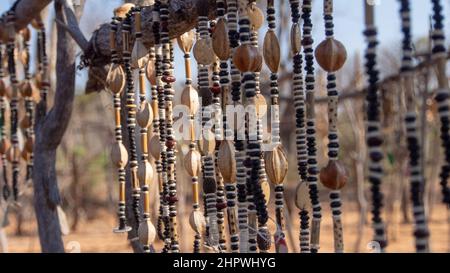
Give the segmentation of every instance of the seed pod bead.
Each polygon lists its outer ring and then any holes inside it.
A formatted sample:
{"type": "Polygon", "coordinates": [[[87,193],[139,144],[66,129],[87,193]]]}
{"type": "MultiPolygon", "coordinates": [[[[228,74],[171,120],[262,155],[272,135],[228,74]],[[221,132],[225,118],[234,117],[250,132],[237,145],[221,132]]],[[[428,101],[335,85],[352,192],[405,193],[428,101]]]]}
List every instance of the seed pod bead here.
{"type": "Polygon", "coordinates": [[[442,14],[443,8],[440,0],[432,0],[433,12],[433,25],[432,40],[433,44],[432,53],[432,58],[436,61],[438,84],[438,90],[434,99],[436,101],[438,108],[438,113],[441,126],[441,133],[442,147],[444,148],[445,164],[442,165],[440,175],[440,182],[443,199],[443,203],[450,207],[450,188],[448,184],[448,179],[450,176],[450,128],[449,103],[450,90],[446,74],[446,56],[447,58],[445,43],[445,33],[443,29],[444,25],[444,15],[442,14]]]}
{"type": "Polygon", "coordinates": [[[378,90],[377,84],[379,80],[379,72],[376,66],[377,40],[377,29],[374,23],[374,6],[370,5],[364,0],[365,10],[365,14],[366,28],[364,32],[367,44],[366,56],[366,72],[368,76],[367,111],[367,128],[366,139],[368,147],[369,159],[368,166],[369,170],[368,175],[369,181],[371,185],[372,201],[372,217],[374,233],[374,241],[379,243],[383,252],[387,244],[385,230],[385,226],[381,217],[383,195],[380,189],[380,185],[383,177],[383,171],[382,164],[383,154],[381,150],[382,140],[380,129],[378,90]]]}
{"type": "Polygon", "coordinates": [[[409,0],[400,0],[400,9],[399,11],[402,22],[403,42],[403,53],[402,64],[400,73],[403,78],[403,83],[407,105],[407,112],[405,116],[406,137],[408,142],[410,171],[411,197],[413,204],[413,214],[415,222],[414,229],[415,243],[417,252],[429,252],[429,244],[428,240],[429,234],[425,212],[423,196],[424,192],[425,179],[420,165],[421,153],[422,150],[419,135],[419,130],[416,112],[414,105],[414,73],[412,67],[413,56],[413,51],[411,35],[411,29],[410,6],[409,0]]]}
{"type": "Polygon", "coordinates": [[[320,247],[320,236],[321,212],[321,206],[318,197],[318,186],[317,184],[318,178],[316,144],[315,113],[314,92],[315,85],[314,64],[314,56],[312,46],[313,46],[311,14],[312,8],[311,0],[304,0],[302,8],[303,29],[303,39],[302,44],[306,62],[305,70],[306,70],[305,84],[306,88],[306,102],[307,106],[306,121],[306,135],[308,156],[307,167],[307,180],[310,191],[310,195],[312,208],[311,245],[311,252],[316,253],[320,247]]]}
{"type": "Polygon", "coordinates": [[[329,122],[328,129],[328,154],[329,160],[328,165],[321,170],[320,175],[320,180],[324,186],[331,190],[329,197],[333,218],[334,242],[334,251],[341,254],[344,250],[343,235],[341,212],[341,205],[340,190],[346,184],[348,177],[344,166],[338,160],[339,145],[337,128],[338,118],[338,92],[336,86],[336,77],[335,72],[343,66],[347,55],[344,46],[338,41],[334,39],[333,6],[333,0],[324,0],[324,13],[325,31],[326,39],[316,48],[315,55],[319,64],[327,73],[328,118],[329,122]]]}

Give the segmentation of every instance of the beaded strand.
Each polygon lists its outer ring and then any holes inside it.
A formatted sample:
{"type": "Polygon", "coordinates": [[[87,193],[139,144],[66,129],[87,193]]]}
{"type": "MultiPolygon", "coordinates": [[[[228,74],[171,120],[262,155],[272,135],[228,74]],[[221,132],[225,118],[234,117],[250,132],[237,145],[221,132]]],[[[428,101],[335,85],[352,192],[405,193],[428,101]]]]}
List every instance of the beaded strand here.
{"type": "Polygon", "coordinates": [[[318,177],[316,146],[315,112],[314,105],[314,91],[315,85],[313,45],[312,30],[311,11],[312,7],[311,0],[304,0],[302,8],[303,30],[303,38],[302,42],[306,63],[305,69],[306,71],[305,83],[306,87],[306,102],[307,106],[306,117],[306,136],[308,156],[307,165],[307,179],[313,212],[312,215],[312,219],[310,247],[312,253],[316,253],[320,246],[320,236],[321,212],[321,206],[318,197],[318,187],[317,183],[318,177]]]}
{"type": "Polygon", "coordinates": [[[400,0],[400,8],[399,12],[402,20],[403,43],[403,53],[402,64],[400,73],[403,77],[403,83],[406,100],[407,112],[405,116],[406,132],[410,159],[409,163],[410,167],[411,190],[413,206],[413,213],[415,221],[414,234],[416,239],[415,243],[417,252],[429,252],[428,239],[429,235],[423,200],[423,195],[425,184],[425,179],[422,173],[422,169],[420,165],[421,151],[418,129],[417,118],[414,99],[414,75],[412,61],[413,50],[411,38],[410,0],[400,0]]]}
{"type": "Polygon", "coordinates": [[[3,58],[4,46],[0,41],[0,132],[1,138],[0,147],[0,151],[2,163],[2,169],[3,175],[2,179],[3,181],[2,192],[2,196],[5,201],[9,199],[11,192],[10,186],[8,182],[7,167],[7,153],[9,149],[11,144],[8,138],[6,130],[6,116],[5,118],[7,104],[7,100],[6,96],[7,88],[3,79],[5,76],[3,64],[3,58]]]}
{"type": "Polygon", "coordinates": [[[378,41],[377,40],[377,29],[374,23],[374,7],[364,0],[365,10],[365,20],[366,28],[363,34],[366,36],[367,48],[365,55],[366,59],[366,71],[368,78],[367,107],[367,128],[366,139],[368,147],[369,159],[368,165],[369,171],[369,181],[371,185],[372,201],[372,218],[374,233],[374,241],[378,242],[381,249],[383,252],[387,244],[385,226],[381,216],[381,211],[383,204],[383,195],[380,189],[380,185],[382,181],[383,175],[382,161],[383,157],[381,146],[383,142],[380,130],[379,109],[378,88],[377,84],[379,80],[379,72],[376,65],[376,57],[378,41]]]}

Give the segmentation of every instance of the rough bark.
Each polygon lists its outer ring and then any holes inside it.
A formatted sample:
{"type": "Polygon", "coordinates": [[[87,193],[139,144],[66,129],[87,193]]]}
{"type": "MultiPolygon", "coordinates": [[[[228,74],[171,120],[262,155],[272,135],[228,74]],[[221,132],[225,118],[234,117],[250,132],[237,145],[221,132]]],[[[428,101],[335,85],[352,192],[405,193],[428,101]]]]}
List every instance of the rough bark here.
{"type": "MultiPolygon", "coordinates": [[[[36,128],[36,138],[34,154],[35,156],[35,170],[33,179],[34,187],[34,204],[38,225],[40,241],[42,252],[64,252],[64,247],[61,235],[61,231],[57,211],[57,207],[60,203],[60,198],[56,173],[56,150],[59,145],[66,130],[71,116],[75,90],[76,52],[76,44],[62,27],[57,26],[57,52],[56,75],[57,81],[53,107],[46,115],[45,110],[45,106],[41,103],[37,106],[36,128]]],[[[60,20],[64,20],[62,1],[55,1],[55,11],[56,17],[60,20]]],[[[79,19],[81,16],[81,7],[76,14],[79,19]]]]}

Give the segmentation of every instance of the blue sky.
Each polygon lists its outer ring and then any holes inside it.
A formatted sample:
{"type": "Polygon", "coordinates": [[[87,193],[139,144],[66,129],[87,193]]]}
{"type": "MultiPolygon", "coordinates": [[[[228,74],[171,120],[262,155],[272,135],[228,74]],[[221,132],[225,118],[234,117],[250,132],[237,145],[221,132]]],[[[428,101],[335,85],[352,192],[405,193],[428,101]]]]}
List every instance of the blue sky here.
{"type": "MultiPolygon", "coordinates": [[[[362,34],[363,28],[363,2],[360,0],[334,0],[335,10],[335,36],[346,46],[349,56],[352,56],[356,51],[363,52],[365,47],[364,38],[362,34]]],[[[371,0],[376,2],[376,21],[379,31],[379,36],[380,46],[385,48],[398,47],[401,38],[400,25],[400,21],[398,13],[399,3],[397,0],[371,0]]],[[[85,13],[81,21],[81,27],[88,38],[90,34],[100,23],[108,22],[114,8],[121,4],[121,0],[87,0],[87,5],[85,9],[85,13]]],[[[411,0],[412,18],[413,25],[412,26],[414,39],[426,36],[428,32],[429,21],[429,17],[431,13],[431,0],[411,0]]],[[[324,35],[322,16],[322,0],[315,0],[313,8],[314,37],[316,46],[323,39],[324,35]]],[[[447,40],[450,35],[450,0],[441,0],[444,6],[447,40]]],[[[181,52],[177,49],[176,58],[178,65],[181,69],[176,71],[177,77],[180,82],[184,76],[183,60],[181,52]]],[[[3,13],[13,2],[13,0],[0,0],[0,13],[3,13]]],[[[78,83],[84,78],[80,76],[78,83]]],[[[288,4],[288,0],[284,1],[288,4]]]]}

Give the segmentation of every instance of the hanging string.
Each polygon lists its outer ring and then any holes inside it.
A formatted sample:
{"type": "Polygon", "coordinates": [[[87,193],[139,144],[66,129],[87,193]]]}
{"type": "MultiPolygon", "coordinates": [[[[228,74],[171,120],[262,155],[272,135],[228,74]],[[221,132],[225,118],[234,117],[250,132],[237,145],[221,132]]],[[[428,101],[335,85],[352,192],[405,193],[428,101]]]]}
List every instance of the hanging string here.
{"type": "Polygon", "coordinates": [[[315,86],[314,63],[312,30],[311,12],[312,8],[311,0],[304,0],[302,8],[303,30],[303,39],[302,43],[306,62],[305,70],[306,70],[305,84],[306,88],[306,102],[307,106],[306,119],[306,136],[308,156],[307,165],[307,180],[310,191],[310,195],[313,211],[312,215],[311,238],[311,252],[316,253],[320,247],[320,234],[321,212],[321,206],[318,197],[318,190],[317,185],[318,177],[316,146],[315,112],[314,105],[314,92],[315,86]]]}
{"type": "Polygon", "coordinates": [[[420,142],[418,134],[418,128],[414,97],[414,76],[412,60],[413,49],[412,45],[411,34],[410,4],[408,0],[400,0],[400,14],[402,21],[403,43],[403,54],[401,70],[400,72],[403,77],[403,83],[406,96],[407,113],[405,117],[406,131],[410,160],[410,168],[411,190],[413,206],[413,213],[415,221],[414,234],[416,241],[416,252],[429,252],[428,239],[429,235],[423,200],[423,195],[425,187],[425,179],[420,165],[421,151],[420,142]]]}
{"type": "Polygon", "coordinates": [[[368,78],[367,109],[367,130],[366,139],[368,147],[369,159],[368,165],[369,171],[369,181],[371,185],[372,201],[372,218],[374,233],[374,239],[379,245],[383,252],[387,244],[385,226],[381,216],[381,211],[383,204],[383,195],[380,189],[383,176],[383,169],[382,164],[383,154],[381,148],[383,142],[380,130],[378,89],[377,84],[379,80],[379,72],[377,68],[376,57],[378,41],[377,40],[377,29],[374,23],[374,7],[364,0],[365,10],[365,20],[366,28],[364,31],[367,43],[367,49],[365,54],[366,60],[366,71],[368,78]]]}

